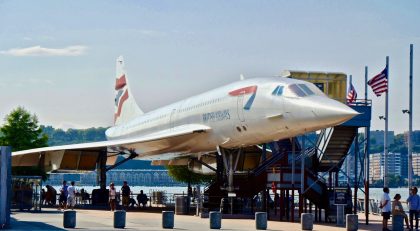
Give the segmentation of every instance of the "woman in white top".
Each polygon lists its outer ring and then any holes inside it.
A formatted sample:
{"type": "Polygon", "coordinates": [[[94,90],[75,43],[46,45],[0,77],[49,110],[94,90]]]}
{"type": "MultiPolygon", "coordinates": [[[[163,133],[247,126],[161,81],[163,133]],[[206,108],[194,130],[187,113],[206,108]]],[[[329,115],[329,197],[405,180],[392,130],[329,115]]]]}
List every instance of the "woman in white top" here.
{"type": "Polygon", "coordinates": [[[116,190],[114,186],[114,183],[110,183],[109,196],[109,202],[111,209],[111,211],[115,211],[115,205],[116,207],[115,201],[116,203],[116,190]]]}

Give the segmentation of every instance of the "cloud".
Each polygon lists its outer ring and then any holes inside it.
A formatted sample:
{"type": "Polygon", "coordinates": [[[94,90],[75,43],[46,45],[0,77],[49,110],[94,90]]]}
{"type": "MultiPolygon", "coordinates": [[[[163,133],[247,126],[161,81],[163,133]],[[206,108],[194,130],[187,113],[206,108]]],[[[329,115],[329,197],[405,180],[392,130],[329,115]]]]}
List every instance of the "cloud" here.
{"type": "Polygon", "coordinates": [[[29,47],[25,48],[14,48],[4,51],[0,51],[0,54],[15,56],[79,56],[85,54],[87,47],[85,46],[80,45],[70,46],[62,48],[50,48],[42,47],[38,45],[38,46],[29,47]]]}

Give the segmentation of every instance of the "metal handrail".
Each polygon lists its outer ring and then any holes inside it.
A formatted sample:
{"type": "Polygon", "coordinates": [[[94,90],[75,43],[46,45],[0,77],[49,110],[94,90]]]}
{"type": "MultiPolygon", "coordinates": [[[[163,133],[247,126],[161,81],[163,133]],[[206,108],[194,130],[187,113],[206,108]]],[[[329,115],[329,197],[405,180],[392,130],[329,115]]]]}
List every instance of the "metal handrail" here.
{"type": "Polygon", "coordinates": [[[329,142],[332,136],[333,130],[334,132],[334,127],[328,127],[330,128],[323,129],[320,134],[316,145],[317,145],[318,150],[320,151],[319,153],[318,160],[320,160],[323,156],[325,152],[329,142]]]}

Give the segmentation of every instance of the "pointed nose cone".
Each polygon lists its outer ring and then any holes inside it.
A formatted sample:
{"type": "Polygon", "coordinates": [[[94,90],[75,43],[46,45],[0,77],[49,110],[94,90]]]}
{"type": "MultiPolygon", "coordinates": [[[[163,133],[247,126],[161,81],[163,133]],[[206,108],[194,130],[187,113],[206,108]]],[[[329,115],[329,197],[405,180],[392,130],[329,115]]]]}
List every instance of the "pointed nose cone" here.
{"type": "Polygon", "coordinates": [[[359,113],[348,106],[344,104],[334,100],[330,99],[325,99],[325,101],[318,103],[314,104],[313,106],[313,110],[318,119],[333,126],[336,125],[343,123],[349,120],[357,115],[359,115],[359,113]]]}

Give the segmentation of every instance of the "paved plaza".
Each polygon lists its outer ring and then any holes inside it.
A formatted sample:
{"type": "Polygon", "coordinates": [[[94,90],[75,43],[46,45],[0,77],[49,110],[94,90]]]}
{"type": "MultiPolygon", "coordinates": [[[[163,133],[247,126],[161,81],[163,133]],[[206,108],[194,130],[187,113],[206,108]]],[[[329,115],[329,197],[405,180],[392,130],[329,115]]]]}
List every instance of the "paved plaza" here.
{"type": "MultiPolygon", "coordinates": [[[[43,209],[42,213],[37,213],[17,212],[12,214],[12,230],[63,230],[63,213],[54,209],[43,209]]],[[[113,225],[113,213],[109,211],[97,210],[77,210],[77,221],[76,230],[114,230],[113,225]]],[[[127,212],[126,230],[163,230],[161,226],[161,213],[139,212],[127,212]]],[[[209,230],[209,219],[201,218],[189,215],[175,215],[175,226],[174,230],[209,230]]],[[[255,221],[250,219],[224,219],[222,222],[222,230],[255,230],[255,221]]],[[[268,221],[268,230],[276,230],[283,231],[300,230],[300,223],[295,223],[272,221],[268,221]]],[[[371,215],[371,224],[368,226],[364,225],[363,214],[359,214],[360,223],[359,230],[381,230],[380,220],[380,216],[371,215]]],[[[332,224],[314,224],[314,230],[325,231],[345,230],[345,227],[338,227],[332,224]]]]}

